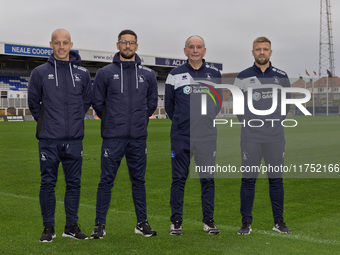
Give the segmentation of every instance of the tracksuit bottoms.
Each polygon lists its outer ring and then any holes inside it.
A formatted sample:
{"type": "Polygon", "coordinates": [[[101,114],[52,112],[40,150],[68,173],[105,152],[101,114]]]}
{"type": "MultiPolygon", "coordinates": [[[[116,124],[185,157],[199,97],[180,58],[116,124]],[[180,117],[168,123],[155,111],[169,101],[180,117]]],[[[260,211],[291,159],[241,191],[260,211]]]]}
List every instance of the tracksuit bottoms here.
{"type": "Polygon", "coordinates": [[[48,224],[55,225],[54,217],[56,205],[55,188],[57,180],[59,163],[62,163],[65,178],[66,188],[64,202],[66,217],[66,225],[70,225],[78,222],[78,213],[80,193],[81,174],[83,150],[82,140],[72,140],[68,141],[56,140],[39,140],[40,169],[41,171],[41,183],[39,197],[44,227],[48,224]]]}
{"type": "Polygon", "coordinates": [[[123,140],[107,139],[103,139],[101,155],[101,174],[97,192],[96,215],[95,224],[105,224],[107,212],[108,211],[111,199],[111,190],[113,187],[115,178],[122,159],[125,156],[132,185],[132,195],[135,208],[135,212],[137,217],[137,222],[142,222],[147,219],[146,200],[145,179],[145,175],[147,159],[147,153],[146,140],[137,140],[129,139],[123,140]]]}
{"type": "MultiPolygon", "coordinates": [[[[184,140],[172,139],[171,142],[172,175],[171,193],[170,202],[172,213],[170,220],[173,221],[182,221],[184,197],[184,190],[189,171],[190,160],[193,156],[197,166],[215,166],[216,146],[216,141],[202,142],[192,142],[184,140]]],[[[200,175],[202,208],[203,214],[203,223],[209,220],[213,220],[214,206],[214,201],[215,189],[213,176],[209,176],[205,175],[200,175]]]]}
{"type": "Polygon", "coordinates": [[[241,139],[242,168],[250,170],[252,167],[253,171],[242,173],[241,194],[241,206],[242,222],[252,222],[252,213],[255,191],[255,183],[258,176],[259,172],[255,170],[254,166],[260,167],[262,158],[263,158],[268,171],[267,170],[267,175],[269,183],[269,191],[272,207],[274,222],[284,219],[283,218],[284,190],[282,176],[282,171],[277,171],[284,163],[285,140],[281,141],[269,143],[257,143],[242,141],[241,139]],[[274,171],[270,171],[274,169],[274,171]]]}

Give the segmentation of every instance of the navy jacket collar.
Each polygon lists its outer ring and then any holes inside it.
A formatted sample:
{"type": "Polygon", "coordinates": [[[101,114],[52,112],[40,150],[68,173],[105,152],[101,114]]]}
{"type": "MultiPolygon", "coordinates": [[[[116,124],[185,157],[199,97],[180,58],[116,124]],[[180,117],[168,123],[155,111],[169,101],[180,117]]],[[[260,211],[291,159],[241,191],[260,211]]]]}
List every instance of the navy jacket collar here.
{"type": "Polygon", "coordinates": [[[48,60],[53,66],[55,61],[57,65],[61,65],[66,64],[68,65],[70,63],[74,65],[80,65],[81,61],[81,58],[79,54],[73,51],[70,51],[69,54],[69,61],[64,61],[55,59],[53,52],[50,56],[48,60]]]}
{"type": "Polygon", "coordinates": [[[205,59],[202,59],[202,64],[200,68],[199,69],[195,69],[189,64],[188,59],[186,64],[190,70],[195,71],[201,71],[205,66],[205,59]]]}
{"type": "MultiPolygon", "coordinates": [[[[260,69],[254,62],[253,67],[253,68],[256,72],[261,73],[262,73],[261,67],[260,69]]],[[[269,62],[270,64],[268,68],[266,69],[264,73],[266,73],[270,72],[271,68],[272,70],[272,66],[271,62],[269,62]]]]}

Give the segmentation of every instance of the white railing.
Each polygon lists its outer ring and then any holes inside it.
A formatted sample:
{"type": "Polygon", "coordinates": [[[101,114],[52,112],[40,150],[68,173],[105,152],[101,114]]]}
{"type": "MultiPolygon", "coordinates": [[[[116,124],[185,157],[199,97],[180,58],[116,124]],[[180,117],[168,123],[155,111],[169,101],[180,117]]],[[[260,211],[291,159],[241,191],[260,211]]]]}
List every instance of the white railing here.
{"type": "Polygon", "coordinates": [[[27,98],[0,98],[0,109],[3,109],[12,107],[17,108],[24,109],[28,108],[27,98]]]}

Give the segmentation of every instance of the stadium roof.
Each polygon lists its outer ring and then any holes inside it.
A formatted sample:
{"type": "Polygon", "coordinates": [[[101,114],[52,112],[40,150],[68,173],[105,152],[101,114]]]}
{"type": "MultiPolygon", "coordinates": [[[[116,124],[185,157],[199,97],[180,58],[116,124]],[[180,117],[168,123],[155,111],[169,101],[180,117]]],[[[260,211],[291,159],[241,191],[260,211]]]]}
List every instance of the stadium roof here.
{"type": "MultiPolygon", "coordinates": [[[[0,55],[4,55],[16,57],[40,57],[47,58],[52,52],[52,48],[48,47],[33,45],[27,45],[12,43],[0,42],[0,55]]],[[[83,61],[90,62],[97,62],[108,63],[112,62],[113,57],[116,52],[106,51],[100,51],[77,49],[72,49],[79,53],[83,61]]],[[[183,64],[187,59],[178,59],[153,56],[139,54],[142,60],[143,65],[151,66],[170,67],[175,67],[183,64]]],[[[223,70],[223,63],[206,62],[219,70],[223,70]]]]}

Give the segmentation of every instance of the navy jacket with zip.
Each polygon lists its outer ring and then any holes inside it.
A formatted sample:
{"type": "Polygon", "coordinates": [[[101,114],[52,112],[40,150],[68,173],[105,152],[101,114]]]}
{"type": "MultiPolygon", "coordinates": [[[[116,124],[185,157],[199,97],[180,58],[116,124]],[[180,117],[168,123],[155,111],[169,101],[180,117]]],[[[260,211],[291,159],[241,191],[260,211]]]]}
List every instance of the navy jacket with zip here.
{"type": "MultiPolygon", "coordinates": [[[[244,141],[258,143],[267,143],[280,141],[284,140],[284,129],[280,122],[287,117],[281,115],[281,87],[291,87],[287,74],[283,71],[275,67],[274,68],[270,62],[270,65],[264,72],[255,64],[239,73],[235,81],[234,85],[240,88],[244,94],[244,115],[237,115],[242,124],[241,127],[241,140],[244,141]],[[274,112],[268,115],[256,115],[249,110],[248,103],[248,97],[252,98],[253,107],[258,110],[267,110],[271,108],[273,103],[273,88],[278,88],[277,101],[277,106],[274,111],[274,112]],[[253,87],[252,95],[248,95],[247,91],[248,87],[253,87]]],[[[288,113],[290,107],[287,104],[286,109],[286,113],[288,113]]],[[[289,99],[290,95],[288,92],[287,96],[289,99]]]]}
{"type": "Polygon", "coordinates": [[[103,139],[147,139],[147,128],[149,116],[153,114],[157,107],[158,101],[158,92],[156,76],[153,70],[141,65],[141,60],[137,54],[135,54],[135,61],[121,61],[119,52],[115,54],[112,63],[98,70],[94,80],[93,97],[93,107],[97,114],[102,119],[101,134],[103,139]]]}
{"type": "Polygon", "coordinates": [[[55,59],[53,54],[49,57],[48,62],[37,67],[32,71],[28,88],[28,100],[29,108],[34,118],[38,122],[36,135],[37,139],[80,140],[84,138],[84,118],[87,111],[91,105],[91,79],[88,70],[80,66],[81,60],[80,56],[75,52],[71,51],[69,57],[69,61],[62,61],[55,59]]]}
{"type": "Polygon", "coordinates": [[[167,78],[165,86],[165,110],[172,122],[170,138],[174,139],[190,141],[212,141],[217,139],[217,131],[213,124],[214,119],[222,107],[218,97],[222,100],[222,91],[218,89],[213,91],[204,85],[197,85],[194,79],[219,82],[221,75],[217,68],[211,66],[203,60],[203,65],[197,70],[193,69],[191,65],[187,62],[182,65],[177,67],[171,71],[167,78]],[[207,96],[207,115],[201,115],[201,94],[206,94],[209,92],[212,96],[207,96]]]}

